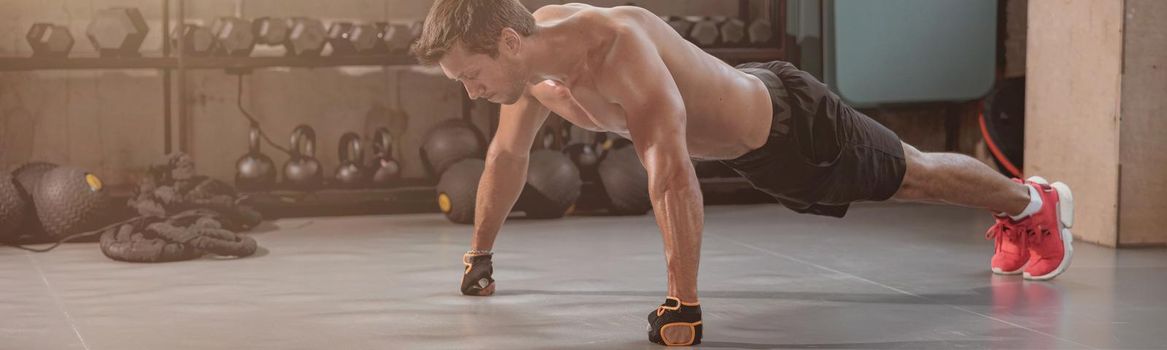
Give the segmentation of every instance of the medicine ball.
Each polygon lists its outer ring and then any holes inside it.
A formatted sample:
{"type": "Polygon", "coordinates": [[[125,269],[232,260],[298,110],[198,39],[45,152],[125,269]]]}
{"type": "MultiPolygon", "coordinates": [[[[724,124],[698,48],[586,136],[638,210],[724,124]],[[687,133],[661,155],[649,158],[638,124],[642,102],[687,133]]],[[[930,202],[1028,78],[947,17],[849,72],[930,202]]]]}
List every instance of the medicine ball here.
{"type": "Polygon", "coordinates": [[[76,167],[61,166],[45,172],[34,193],[34,199],[37,215],[49,239],[57,240],[76,233],[91,231],[113,222],[110,201],[101,181],[96,175],[76,167]]]}
{"type": "Polygon", "coordinates": [[[0,173],[0,242],[7,242],[14,241],[28,213],[28,204],[25,199],[21,196],[19,186],[15,181],[13,177],[7,173],[0,173]]]}
{"type": "Polygon", "coordinates": [[[19,186],[20,194],[25,201],[27,210],[23,222],[18,229],[21,232],[17,235],[29,236],[31,242],[41,242],[49,240],[44,235],[44,231],[37,214],[33,195],[45,173],[59,166],[58,165],[46,162],[29,162],[14,170],[12,174],[19,186]]]}
{"type": "Polygon", "coordinates": [[[617,140],[604,156],[603,160],[599,163],[598,170],[602,186],[609,199],[609,209],[613,214],[622,215],[641,215],[653,209],[648,191],[648,175],[631,143],[617,140]]]}
{"type": "Polygon", "coordinates": [[[419,151],[421,160],[428,174],[433,177],[439,177],[447,168],[461,160],[469,158],[483,158],[486,150],[486,142],[484,136],[469,122],[459,119],[450,119],[439,124],[427,132],[423,139],[422,145],[419,151]]]}
{"type": "Polygon", "coordinates": [[[451,222],[463,224],[474,224],[475,201],[479,182],[485,168],[485,162],[480,159],[464,159],[450,166],[442,175],[436,188],[439,207],[451,222]]]}
{"type": "Polygon", "coordinates": [[[559,152],[547,149],[533,151],[530,155],[526,185],[519,200],[521,209],[531,218],[558,218],[565,215],[579,197],[582,183],[579,170],[569,157],[559,152]]]}

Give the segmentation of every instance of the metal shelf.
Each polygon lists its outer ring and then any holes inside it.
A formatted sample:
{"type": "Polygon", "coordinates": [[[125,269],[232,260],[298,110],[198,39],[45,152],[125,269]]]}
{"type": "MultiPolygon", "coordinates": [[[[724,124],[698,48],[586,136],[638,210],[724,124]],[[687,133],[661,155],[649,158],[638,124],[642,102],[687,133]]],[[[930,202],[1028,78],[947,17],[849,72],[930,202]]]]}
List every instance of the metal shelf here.
{"type": "MultiPolygon", "coordinates": [[[[306,57],[183,57],[182,69],[237,69],[283,67],[326,67],[349,66],[391,66],[416,64],[416,60],[407,55],[338,56],[306,57]]],[[[21,57],[0,57],[0,71],[52,70],[57,69],[180,69],[177,57],[89,57],[59,58],[21,57]]]]}
{"type": "MultiPolygon", "coordinates": [[[[183,57],[182,69],[241,69],[283,67],[308,67],[373,66],[389,66],[412,65],[417,63],[413,57],[403,54],[389,55],[293,57],[183,57]]],[[[0,57],[0,71],[59,70],[92,69],[180,69],[177,57],[82,57],[60,58],[20,57],[0,57]]],[[[781,49],[743,48],[712,48],[705,51],[726,61],[764,61],[782,59],[785,52],[781,49]]]]}

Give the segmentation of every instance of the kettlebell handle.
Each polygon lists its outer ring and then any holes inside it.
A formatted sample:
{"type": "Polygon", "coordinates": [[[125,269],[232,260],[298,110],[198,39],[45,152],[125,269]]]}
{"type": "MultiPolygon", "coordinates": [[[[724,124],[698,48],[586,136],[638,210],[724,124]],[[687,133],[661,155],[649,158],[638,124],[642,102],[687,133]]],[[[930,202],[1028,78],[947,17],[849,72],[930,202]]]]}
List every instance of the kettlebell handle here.
{"type": "Polygon", "coordinates": [[[252,154],[256,154],[260,153],[260,149],[261,145],[260,143],[261,139],[260,131],[258,125],[252,124],[249,131],[249,152],[252,154]]]}
{"type": "Polygon", "coordinates": [[[374,151],[378,157],[385,158],[391,157],[393,145],[392,144],[393,140],[392,135],[387,128],[377,128],[374,134],[374,139],[373,143],[374,151]]]}
{"type": "Polygon", "coordinates": [[[301,124],[294,129],[291,135],[291,139],[292,153],[294,157],[304,156],[311,157],[315,157],[315,144],[316,138],[314,129],[307,125],[301,124]]]}
{"type": "Polygon", "coordinates": [[[338,150],[339,159],[343,162],[348,163],[359,163],[363,155],[360,136],[357,133],[349,132],[342,135],[339,145],[338,150]]]}

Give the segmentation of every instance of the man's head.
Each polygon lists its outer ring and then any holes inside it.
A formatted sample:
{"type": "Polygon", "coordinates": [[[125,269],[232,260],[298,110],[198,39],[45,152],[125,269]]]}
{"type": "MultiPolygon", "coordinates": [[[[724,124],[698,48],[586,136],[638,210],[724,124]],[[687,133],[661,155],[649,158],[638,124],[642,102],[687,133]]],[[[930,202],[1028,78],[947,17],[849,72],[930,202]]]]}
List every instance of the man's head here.
{"type": "Polygon", "coordinates": [[[421,35],[410,51],[425,65],[439,64],[448,77],[462,81],[471,98],[485,98],[497,103],[509,104],[516,102],[523,92],[529,71],[519,55],[522,45],[522,39],[535,33],[535,22],[533,16],[518,0],[437,0],[432,7],[427,18],[421,35]]]}

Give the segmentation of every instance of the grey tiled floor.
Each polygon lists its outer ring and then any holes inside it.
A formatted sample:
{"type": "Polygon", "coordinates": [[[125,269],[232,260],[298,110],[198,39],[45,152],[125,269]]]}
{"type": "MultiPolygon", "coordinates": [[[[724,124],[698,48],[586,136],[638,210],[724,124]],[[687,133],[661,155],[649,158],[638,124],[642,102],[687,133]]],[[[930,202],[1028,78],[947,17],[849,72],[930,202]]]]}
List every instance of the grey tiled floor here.
{"type": "MultiPolygon", "coordinates": [[[[268,223],[254,234],[263,249],[254,257],[236,260],[207,259],[167,264],[117,263],[102,256],[96,244],[71,244],[44,255],[0,247],[0,349],[381,349],[658,348],[645,340],[644,316],[664,299],[663,249],[652,217],[578,217],[549,221],[511,220],[497,242],[495,263],[498,294],[487,298],[463,297],[456,291],[470,228],[448,224],[438,215],[284,219],[268,223]]],[[[1072,268],[1052,282],[1023,282],[1017,277],[995,277],[986,271],[992,245],[982,237],[991,220],[983,211],[922,205],[859,205],[843,220],[794,214],[776,205],[708,207],[700,285],[706,327],[704,348],[780,349],[1107,348],[1167,348],[1167,249],[1116,250],[1078,243],[1072,268]]]]}

